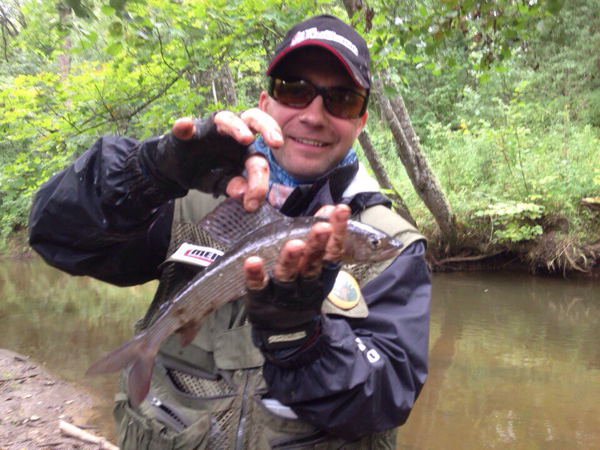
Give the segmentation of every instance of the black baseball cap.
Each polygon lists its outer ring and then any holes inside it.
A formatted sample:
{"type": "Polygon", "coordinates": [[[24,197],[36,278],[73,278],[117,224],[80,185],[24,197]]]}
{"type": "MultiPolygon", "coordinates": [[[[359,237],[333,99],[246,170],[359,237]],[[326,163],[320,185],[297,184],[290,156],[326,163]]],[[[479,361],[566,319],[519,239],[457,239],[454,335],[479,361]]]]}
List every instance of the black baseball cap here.
{"type": "Polygon", "coordinates": [[[271,75],[276,68],[286,56],[298,49],[309,46],[315,46],[323,48],[334,54],[342,63],[358,86],[366,89],[370,89],[370,56],[366,42],[354,29],[336,17],[329,15],[319,15],[298,23],[287,32],[282,42],[276,47],[274,55],[267,70],[267,75],[271,75]]]}

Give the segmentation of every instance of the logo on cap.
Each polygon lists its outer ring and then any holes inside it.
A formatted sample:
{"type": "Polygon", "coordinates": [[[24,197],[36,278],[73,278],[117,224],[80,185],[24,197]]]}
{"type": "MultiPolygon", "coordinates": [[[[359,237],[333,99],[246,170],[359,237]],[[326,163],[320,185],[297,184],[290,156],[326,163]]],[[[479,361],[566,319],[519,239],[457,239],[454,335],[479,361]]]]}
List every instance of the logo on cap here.
{"type": "Polygon", "coordinates": [[[342,36],[338,35],[336,32],[329,30],[320,31],[315,27],[306,30],[297,32],[292,39],[290,47],[297,45],[306,40],[327,40],[336,42],[350,50],[355,56],[358,56],[358,49],[352,42],[342,36]]]}

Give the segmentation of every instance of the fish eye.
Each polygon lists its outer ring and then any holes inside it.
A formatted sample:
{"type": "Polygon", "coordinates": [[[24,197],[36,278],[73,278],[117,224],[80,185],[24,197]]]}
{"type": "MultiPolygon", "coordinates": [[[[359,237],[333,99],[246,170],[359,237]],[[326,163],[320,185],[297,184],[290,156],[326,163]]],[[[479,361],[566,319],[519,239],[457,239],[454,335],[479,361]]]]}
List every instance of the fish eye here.
{"type": "Polygon", "coordinates": [[[373,236],[372,235],[369,239],[369,244],[373,249],[377,249],[381,246],[381,242],[382,243],[380,238],[373,236]]]}

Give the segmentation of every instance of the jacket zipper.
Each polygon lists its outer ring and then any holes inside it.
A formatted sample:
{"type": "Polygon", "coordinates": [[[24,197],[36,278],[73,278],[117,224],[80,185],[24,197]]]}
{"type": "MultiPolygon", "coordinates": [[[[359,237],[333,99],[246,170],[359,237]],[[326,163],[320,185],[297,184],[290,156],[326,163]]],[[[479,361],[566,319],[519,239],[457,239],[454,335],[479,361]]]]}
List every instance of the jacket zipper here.
{"type": "Polygon", "coordinates": [[[246,420],[245,415],[245,407],[247,399],[248,394],[249,374],[246,374],[246,378],[244,386],[244,389],[242,397],[242,402],[240,410],[240,417],[237,430],[235,446],[235,450],[242,450],[243,436],[244,432],[245,420],[246,420]]]}

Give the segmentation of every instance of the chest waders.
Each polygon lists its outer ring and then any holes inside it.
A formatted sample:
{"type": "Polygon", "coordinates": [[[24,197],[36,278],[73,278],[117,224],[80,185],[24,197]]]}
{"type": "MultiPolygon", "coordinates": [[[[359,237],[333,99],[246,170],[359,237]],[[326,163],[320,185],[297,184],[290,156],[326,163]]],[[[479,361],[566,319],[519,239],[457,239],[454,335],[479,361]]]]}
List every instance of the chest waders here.
{"type": "MultiPolygon", "coordinates": [[[[156,358],[149,394],[137,409],[131,408],[122,378],[114,409],[118,446],[124,450],[227,450],[314,449],[322,450],[341,449],[395,449],[396,429],[374,434],[350,443],[327,433],[297,419],[292,410],[276,402],[276,408],[269,408],[263,398],[268,392],[262,374],[264,359],[260,351],[252,344],[250,324],[246,324],[242,298],[223,306],[209,316],[190,345],[182,348],[172,335],[163,342],[156,358]]],[[[220,245],[194,224],[217,205],[219,200],[192,190],[188,196],[176,202],[169,256],[184,242],[225,251],[220,245]]],[[[166,262],[156,294],[146,314],[134,327],[137,334],[153,323],[160,305],[174,296],[201,269],[176,262],[166,262]]],[[[406,246],[422,238],[411,225],[383,206],[375,206],[364,211],[354,219],[377,227],[401,240],[406,246]]],[[[391,260],[374,265],[360,265],[344,268],[363,286],[389,265],[391,260]]],[[[363,318],[368,312],[363,299],[360,303],[350,310],[340,309],[328,301],[324,302],[324,313],[363,318]]]]}

